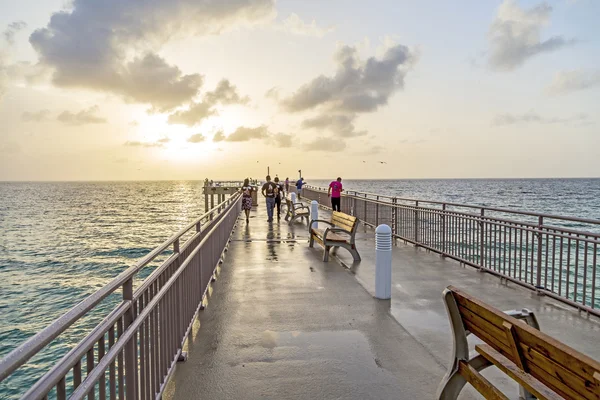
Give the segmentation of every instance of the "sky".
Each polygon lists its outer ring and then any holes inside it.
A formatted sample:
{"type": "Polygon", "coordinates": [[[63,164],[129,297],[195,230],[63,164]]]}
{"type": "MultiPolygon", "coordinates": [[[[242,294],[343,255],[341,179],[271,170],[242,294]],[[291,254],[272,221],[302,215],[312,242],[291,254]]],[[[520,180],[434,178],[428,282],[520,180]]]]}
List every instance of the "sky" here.
{"type": "Polygon", "coordinates": [[[346,177],[350,179],[576,177],[600,177],[600,7],[597,0],[505,1],[373,0],[369,2],[285,0],[103,0],[0,0],[0,181],[235,179],[264,177],[269,166],[272,175],[295,177],[300,168],[306,178],[346,177]]]}

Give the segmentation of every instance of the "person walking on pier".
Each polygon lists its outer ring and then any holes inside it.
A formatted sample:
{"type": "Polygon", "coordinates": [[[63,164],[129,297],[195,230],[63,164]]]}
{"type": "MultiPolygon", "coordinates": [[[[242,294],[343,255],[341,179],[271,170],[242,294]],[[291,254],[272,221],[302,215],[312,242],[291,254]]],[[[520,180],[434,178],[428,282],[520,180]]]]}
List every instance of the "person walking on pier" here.
{"type": "Polygon", "coordinates": [[[275,204],[275,200],[277,193],[278,189],[278,185],[271,181],[270,175],[266,175],[266,183],[262,187],[262,193],[266,200],[266,203],[268,218],[267,222],[273,222],[273,212],[275,204]]]}
{"type": "Polygon", "coordinates": [[[328,197],[331,197],[332,211],[341,211],[340,207],[341,203],[341,193],[343,190],[342,182],[342,178],[338,177],[336,181],[332,181],[329,185],[328,193],[328,197]]]}
{"type": "Polygon", "coordinates": [[[285,182],[285,191],[287,195],[289,192],[289,177],[286,177],[285,182]]]}
{"type": "Polygon", "coordinates": [[[275,203],[277,210],[277,218],[279,221],[280,217],[281,204],[284,191],[284,186],[280,182],[278,177],[275,177],[274,181],[278,188],[276,197],[275,198],[275,203]]]}
{"type": "Polygon", "coordinates": [[[250,211],[252,207],[252,195],[253,187],[251,186],[248,177],[244,181],[242,188],[242,210],[244,210],[246,217],[246,222],[249,223],[249,217],[250,211]]]}
{"type": "Polygon", "coordinates": [[[301,178],[296,182],[297,194],[298,199],[301,199],[301,195],[302,187],[305,183],[303,179],[303,177],[299,177],[301,178]]]}

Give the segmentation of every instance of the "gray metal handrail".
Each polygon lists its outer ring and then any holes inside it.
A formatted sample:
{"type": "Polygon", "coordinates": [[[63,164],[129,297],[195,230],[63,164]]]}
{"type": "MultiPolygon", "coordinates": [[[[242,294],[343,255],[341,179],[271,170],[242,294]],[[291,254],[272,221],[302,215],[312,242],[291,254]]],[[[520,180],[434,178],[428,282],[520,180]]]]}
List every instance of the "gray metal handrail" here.
{"type": "MultiPolygon", "coordinates": [[[[357,216],[366,225],[375,227],[381,223],[390,225],[395,238],[450,258],[534,290],[600,317],[600,276],[598,265],[600,257],[600,221],[596,220],[498,208],[429,201],[405,199],[350,191],[342,194],[341,211],[357,216]],[[569,221],[587,224],[580,229],[567,226],[569,221]],[[464,207],[477,212],[467,212],[446,207],[464,207]],[[435,209],[431,204],[441,205],[435,209]],[[415,203],[407,204],[403,200],[415,203]]],[[[305,185],[302,198],[318,201],[323,206],[329,206],[327,189],[305,185]]]]}
{"type": "MultiPolygon", "coordinates": [[[[103,287],[82,301],[10,353],[0,361],[0,383],[4,380],[97,305],[118,289],[123,287],[123,302],[116,307],[76,346],[64,356],[62,360],[41,379],[32,386],[25,398],[43,398],[55,385],[57,398],[65,398],[67,386],[65,382],[66,374],[73,368],[73,387],[77,387],[81,382],[81,359],[86,353],[88,374],[93,368],[95,347],[99,361],[104,355],[106,334],[109,342],[121,340],[121,335],[128,330],[135,320],[138,309],[141,311],[150,298],[156,295],[170,278],[178,273],[179,268],[189,260],[189,253],[197,254],[201,246],[226,217],[231,224],[231,215],[241,198],[238,192],[184,227],[140,260],[136,264],[120,274],[103,287]],[[143,282],[137,290],[133,293],[133,279],[138,272],[166,250],[173,245],[173,254],[143,282]],[[180,239],[194,227],[197,232],[180,247],[180,239]],[[208,228],[203,230],[203,224],[208,228]]],[[[123,362],[119,366],[120,390],[129,385],[124,385],[123,362]]],[[[221,241],[225,240],[223,231],[219,233],[221,241]]],[[[200,282],[205,283],[207,276],[202,276],[200,282]]],[[[211,258],[216,257],[211,247],[211,258]]],[[[117,385],[111,388],[116,389],[117,385]]]]}
{"type": "MultiPolygon", "coordinates": [[[[503,208],[482,206],[440,201],[416,199],[410,198],[397,197],[386,195],[373,194],[369,192],[349,191],[341,195],[345,196],[352,196],[360,198],[366,198],[370,200],[383,199],[389,199],[389,202],[384,202],[380,200],[383,203],[390,203],[402,201],[409,202],[413,202],[419,204],[433,204],[446,206],[466,208],[489,211],[510,214],[515,214],[536,217],[543,217],[549,219],[554,219],[574,222],[578,222],[592,224],[600,226],[600,220],[596,219],[590,219],[568,216],[564,216],[535,212],[516,210],[503,208]],[[370,199],[364,196],[372,196],[377,198],[375,199],[370,199]]],[[[305,185],[304,189],[310,189],[327,193],[327,189],[320,187],[305,185]]]]}

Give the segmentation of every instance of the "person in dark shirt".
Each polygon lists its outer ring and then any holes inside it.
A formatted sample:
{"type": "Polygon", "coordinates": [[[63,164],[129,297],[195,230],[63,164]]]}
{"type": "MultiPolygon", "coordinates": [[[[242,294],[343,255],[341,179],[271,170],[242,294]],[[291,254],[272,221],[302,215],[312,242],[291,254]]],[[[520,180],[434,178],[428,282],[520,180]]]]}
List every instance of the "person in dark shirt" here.
{"type": "Polygon", "coordinates": [[[273,212],[275,204],[275,199],[277,194],[278,188],[277,184],[271,181],[271,178],[268,174],[266,177],[266,183],[262,187],[261,191],[266,200],[266,203],[268,218],[267,222],[273,222],[273,212]]]}
{"type": "Polygon", "coordinates": [[[301,178],[296,182],[297,194],[298,199],[302,198],[301,197],[302,187],[305,183],[303,177],[299,177],[301,178]]]}
{"type": "Polygon", "coordinates": [[[279,178],[275,176],[274,182],[278,187],[278,192],[276,197],[275,198],[275,203],[277,210],[277,215],[278,221],[280,218],[280,213],[282,198],[284,194],[284,187],[282,183],[280,183],[279,178]]]}

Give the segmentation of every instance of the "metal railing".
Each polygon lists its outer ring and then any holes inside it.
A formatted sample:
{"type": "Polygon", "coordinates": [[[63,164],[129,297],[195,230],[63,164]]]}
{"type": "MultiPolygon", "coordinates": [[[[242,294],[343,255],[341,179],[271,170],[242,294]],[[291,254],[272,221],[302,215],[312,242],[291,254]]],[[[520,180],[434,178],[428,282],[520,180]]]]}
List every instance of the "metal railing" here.
{"type": "Polygon", "coordinates": [[[122,289],[122,301],[74,347],[26,391],[23,399],[82,399],[86,397],[90,399],[143,399],[160,398],[176,363],[182,356],[182,350],[198,311],[202,307],[209,284],[228,244],[229,238],[239,213],[241,196],[238,192],[181,230],[95,293],[88,297],[9,354],[0,361],[0,383],[7,378],[115,291],[122,289]],[[133,291],[134,278],[141,270],[171,246],[174,252],[133,291]],[[183,238],[192,234],[184,243],[183,238]]]}
{"type": "MultiPolygon", "coordinates": [[[[391,226],[394,237],[493,274],[564,302],[600,317],[600,278],[598,271],[600,236],[600,220],[587,219],[513,210],[434,201],[426,201],[350,191],[343,194],[341,201],[341,211],[358,217],[364,224],[371,226],[386,224],[391,226]]],[[[308,186],[303,189],[303,198],[318,201],[322,206],[330,207],[326,189],[308,186]]]]}

